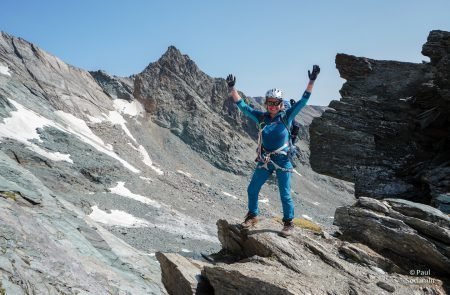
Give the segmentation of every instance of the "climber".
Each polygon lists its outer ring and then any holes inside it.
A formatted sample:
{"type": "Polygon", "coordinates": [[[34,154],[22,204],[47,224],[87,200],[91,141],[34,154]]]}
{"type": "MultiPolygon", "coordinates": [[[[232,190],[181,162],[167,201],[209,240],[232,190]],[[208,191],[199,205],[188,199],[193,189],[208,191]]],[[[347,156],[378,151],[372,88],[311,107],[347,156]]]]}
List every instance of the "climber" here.
{"type": "Polygon", "coordinates": [[[291,189],[290,184],[293,166],[287,154],[289,147],[289,130],[293,122],[295,117],[306,104],[311,94],[314,83],[320,71],[320,67],[314,64],[312,72],[308,71],[308,75],[310,80],[304,93],[301,99],[291,106],[288,110],[284,110],[283,99],[283,94],[280,89],[274,88],[267,91],[265,95],[265,102],[266,112],[256,110],[246,104],[240,96],[235,88],[236,78],[232,74],[228,75],[226,81],[228,85],[231,96],[238,107],[244,114],[257,123],[259,127],[257,155],[257,164],[247,190],[248,196],[248,211],[242,224],[242,228],[247,229],[257,224],[258,220],[258,197],[261,187],[275,170],[278,181],[278,185],[283,211],[283,228],[280,233],[281,236],[286,237],[290,236],[293,231],[294,205],[290,193],[291,189]]]}

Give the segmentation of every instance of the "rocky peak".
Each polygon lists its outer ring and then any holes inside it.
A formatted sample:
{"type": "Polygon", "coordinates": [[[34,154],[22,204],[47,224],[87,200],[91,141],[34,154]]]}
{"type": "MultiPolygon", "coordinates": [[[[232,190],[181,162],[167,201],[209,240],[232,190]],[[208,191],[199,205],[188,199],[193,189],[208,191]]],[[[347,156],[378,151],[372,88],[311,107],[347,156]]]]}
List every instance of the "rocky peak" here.
{"type": "Polygon", "coordinates": [[[171,71],[178,74],[186,75],[190,76],[195,75],[206,75],[200,71],[194,61],[187,55],[182,54],[175,46],[169,46],[167,50],[161,57],[158,61],[149,64],[149,66],[142,72],[152,71],[156,68],[165,71],[171,71]]]}

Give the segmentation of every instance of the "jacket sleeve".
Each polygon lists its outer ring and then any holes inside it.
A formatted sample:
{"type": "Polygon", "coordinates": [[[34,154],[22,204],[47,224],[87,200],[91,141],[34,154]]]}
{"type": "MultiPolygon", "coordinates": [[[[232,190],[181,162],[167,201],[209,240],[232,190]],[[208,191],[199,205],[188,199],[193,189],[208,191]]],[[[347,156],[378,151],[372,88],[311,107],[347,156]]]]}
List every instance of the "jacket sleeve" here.
{"type": "Polygon", "coordinates": [[[298,101],[289,109],[288,109],[286,113],[287,121],[288,126],[292,126],[291,125],[296,116],[302,109],[307,103],[309,98],[311,94],[311,92],[305,91],[303,94],[302,98],[298,101]]]}
{"type": "Polygon", "coordinates": [[[240,99],[236,104],[237,106],[244,114],[245,115],[254,121],[258,124],[259,124],[259,118],[261,118],[264,113],[264,112],[257,110],[254,109],[245,103],[243,99],[240,99]]]}

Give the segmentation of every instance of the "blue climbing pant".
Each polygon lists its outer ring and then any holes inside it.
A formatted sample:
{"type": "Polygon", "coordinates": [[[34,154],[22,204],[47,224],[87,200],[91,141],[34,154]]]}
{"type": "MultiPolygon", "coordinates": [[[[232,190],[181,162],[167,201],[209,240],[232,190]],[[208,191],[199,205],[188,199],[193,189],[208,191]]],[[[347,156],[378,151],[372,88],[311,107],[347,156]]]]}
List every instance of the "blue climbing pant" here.
{"type": "Polygon", "coordinates": [[[283,211],[283,221],[291,221],[294,217],[294,204],[291,197],[290,192],[291,191],[290,184],[291,176],[292,172],[288,171],[284,171],[280,169],[275,169],[273,164],[269,163],[268,166],[269,169],[262,168],[259,164],[255,170],[247,190],[248,196],[248,212],[256,216],[258,215],[258,196],[261,188],[267,180],[274,170],[276,170],[276,174],[278,181],[278,185],[283,211]]]}

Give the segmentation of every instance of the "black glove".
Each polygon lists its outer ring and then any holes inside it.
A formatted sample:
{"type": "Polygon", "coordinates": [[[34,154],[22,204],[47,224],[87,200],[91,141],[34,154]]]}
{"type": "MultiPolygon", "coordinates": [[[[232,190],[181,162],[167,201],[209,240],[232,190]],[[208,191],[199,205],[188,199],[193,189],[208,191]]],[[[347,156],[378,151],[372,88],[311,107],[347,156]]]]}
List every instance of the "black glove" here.
{"type": "Polygon", "coordinates": [[[317,77],[320,72],[320,67],[317,65],[313,65],[313,67],[312,74],[308,69],[308,75],[310,80],[316,80],[317,77]]]}
{"type": "Polygon", "coordinates": [[[295,103],[297,102],[293,99],[290,99],[291,108],[295,103]]]}
{"type": "Polygon", "coordinates": [[[231,74],[229,74],[226,79],[227,84],[229,88],[235,87],[234,86],[236,82],[236,77],[231,74]]]}

